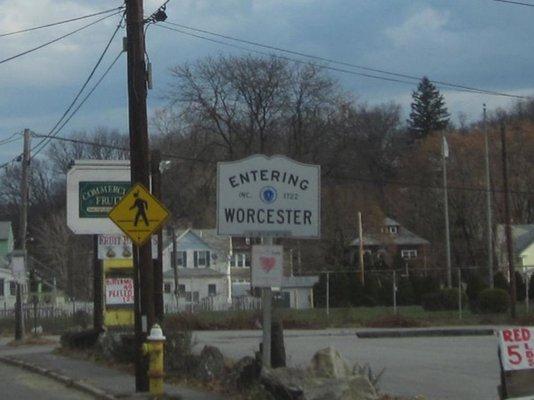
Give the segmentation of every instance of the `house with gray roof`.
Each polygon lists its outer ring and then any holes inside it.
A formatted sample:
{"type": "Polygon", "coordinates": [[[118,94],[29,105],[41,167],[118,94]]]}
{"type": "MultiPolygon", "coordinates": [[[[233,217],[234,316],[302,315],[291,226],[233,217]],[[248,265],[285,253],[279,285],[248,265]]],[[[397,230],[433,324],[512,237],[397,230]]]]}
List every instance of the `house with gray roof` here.
{"type": "MultiPolygon", "coordinates": [[[[513,246],[514,258],[515,266],[521,268],[534,268],[534,224],[520,224],[518,225],[511,225],[511,229],[513,246]]],[[[495,247],[497,258],[498,267],[507,272],[508,266],[508,259],[506,243],[505,226],[506,225],[500,224],[496,226],[496,245],[495,247]]]]}
{"type": "MultiPolygon", "coordinates": [[[[256,239],[216,235],[216,229],[190,229],[176,231],[176,255],[173,250],[172,240],[164,239],[163,261],[164,283],[164,299],[167,309],[193,309],[198,305],[214,310],[224,310],[234,305],[238,308],[247,308],[259,306],[259,298],[255,297],[251,285],[251,250],[253,244],[260,243],[256,239]],[[175,257],[179,295],[177,300],[174,292],[176,287],[174,270],[171,261],[175,257]]],[[[294,308],[313,308],[313,287],[320,279],[316,276],[284,276],[283,284],[278,293],[283,305],[294,308]]]]}
{"type": "Polygon", "coordinates": [[[173,250],[172,238],[163,249],[164,299],[167,308],[176,308],[181,309],[200,304],[205,304],[211,309],[227,309],[231,301],[231,291],[230,270],[227,256],[229,251],[228,238],[217,235],[215,229],[187,229],[176,232],[176,254],[173,250]],[[173,256],[176,262],[177,278],[176,282],[172,260],[173,256]],[[175,291],[177,287],[178,298],[176,298],[175,291]]]}
{"type": "MultiPolygon", "coordinates": [[[[365,265],[380,263],[382,262],[389,266],[393,266],[396,260],[401,260],[405,266],[417,267],[418,266],[425,266],[430,247],[430,242],[409,230],[397,221],[390,217],[385,217],[379,230],[366,231],[364,225],[363,236],[363,246],[366,260],[369,260],[365,265]]],[[[358,256],[360,241],[358,237],[350,242],[349,247],[349,262],[353,265],[358,264],[358,256]]]]}

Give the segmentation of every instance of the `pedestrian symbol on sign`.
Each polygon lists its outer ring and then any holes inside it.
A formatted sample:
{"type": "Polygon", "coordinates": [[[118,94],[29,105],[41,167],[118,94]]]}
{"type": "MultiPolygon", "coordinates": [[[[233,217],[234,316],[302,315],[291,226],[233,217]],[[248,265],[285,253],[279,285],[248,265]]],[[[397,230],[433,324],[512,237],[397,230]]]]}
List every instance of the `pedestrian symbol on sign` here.
{"type": "Polygon", "coordinates": [[[169,213],[163,205],[141,184],[137,183],[129,190],[115,207],[109,212],[109,218],[138,246],[143,245],[151,236],[155,232],[160,228],[169,216],[169,213]]]}
{"type": "Polygon", "coordinates": [[[134,226],[137,226],[140,217],[142,218],[146,226],[149,226],[148,220],[146,214],[146,210],[148,209],[148,205],[147,201],[139,197],[139,192],[135,192],[133,195],[135,199],[134,203],[130,208],[130,210],[136,208],[137,212],[135,216],[134,226]]]}

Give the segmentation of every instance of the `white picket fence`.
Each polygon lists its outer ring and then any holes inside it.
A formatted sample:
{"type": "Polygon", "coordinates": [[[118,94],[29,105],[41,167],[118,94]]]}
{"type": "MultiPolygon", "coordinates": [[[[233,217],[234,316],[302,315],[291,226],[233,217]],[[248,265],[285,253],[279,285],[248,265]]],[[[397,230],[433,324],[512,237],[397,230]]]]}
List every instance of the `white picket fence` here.
{"type": "Polygon", "coordinates": [[[209,311],[228,311],[257,310],[261,309],[261,299],[253,297],[247,296],[246,297],[232,298],[231,302],[219,299],[216,297],[207,297],[197,302],[188,302],[181,298],[178,301],[178,305],[176,302],[170,303],[171,302],[165,304],[165,314],[171,314],[179,312],[188,312],[195,313],[209,311]]]}

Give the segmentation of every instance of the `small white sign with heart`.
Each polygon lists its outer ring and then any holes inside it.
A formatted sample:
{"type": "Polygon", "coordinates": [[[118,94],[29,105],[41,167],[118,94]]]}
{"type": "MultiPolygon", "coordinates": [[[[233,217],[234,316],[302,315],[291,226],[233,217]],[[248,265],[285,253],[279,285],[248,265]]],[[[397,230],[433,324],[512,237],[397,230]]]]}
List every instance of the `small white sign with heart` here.
{"type": "Polygon", "coordinates": [[[279,288],[282,286],[283,266],[283,246],[273,245],[256,245],[252,247],[252,287],[274,287],[279,288]]]}

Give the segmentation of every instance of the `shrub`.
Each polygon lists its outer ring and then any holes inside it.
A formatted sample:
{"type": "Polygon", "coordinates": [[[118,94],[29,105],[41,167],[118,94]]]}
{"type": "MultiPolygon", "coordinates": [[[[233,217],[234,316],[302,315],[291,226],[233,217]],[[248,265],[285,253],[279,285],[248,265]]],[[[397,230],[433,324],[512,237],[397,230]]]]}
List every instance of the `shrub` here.
{"type": "Polygon", "coordinates": [[[401,278],[398,284],[397,301],[398,305],[411,305],[415,303],[415,297],[414,290],[412,284],[410,280],[405,278],[401,278]]]}
{"type": "Polygon", "coordinates": [[[524,301],[526,296],[526,287],[525,282],[521,273],[517,271],[515,271],[516,287],[516,297],[517,301],[524,301]]]}
{"type": "MultiPolygon", "coordinates": [[[[428,311],[449,310],[454,310],[459,308],[458,299],[458,288],[446,288],[440,290],[436,292],[428,293],[422,296],[422,305],[424,309],[428,311]]],[[[462,304],[466,304],[467,298],[465,292],[462,292],[462,304]]]]}
{"type": "Polygon", "coordinates": [[[479,296],[479,308],[482,313],[502,313],[507,311],[510,305],[510,299],[507,291],[499,288],[493,289],[486,289],[481,292],[479,296]]]}
{"type": "Polygon", "coordinates": [[[414,291],[414,300],[416,304],[421,304],[422,296],[428,293],[439,291],[439,284],[436,280],[429,276],[423,277],[417,276],[412,274],[410,278],[414,291]]]}
{"type": "Polygon", "coordinates": [[[467,284],[466,293],[468,297],[471,304],[474,305],[477,303],[479,294],[488,287],[485,283],[480,274],[476,273],[471,273],[467,280],[467,284]]]}
{"type": "Polygon", "coordinates": [[[502,272],[499,272],[494,275],[494,287],[497,288],[502,289],[508,292],[509,290],[509,283],[506,277],[505,276],[502,272]]]}

